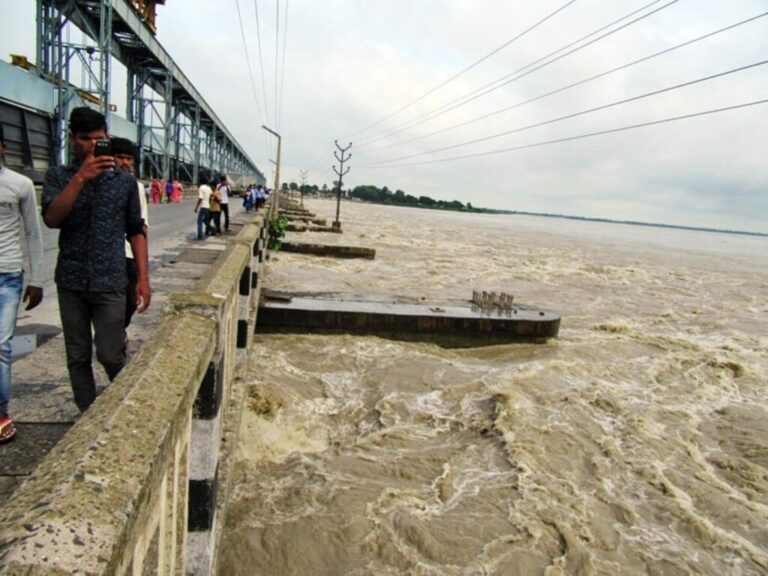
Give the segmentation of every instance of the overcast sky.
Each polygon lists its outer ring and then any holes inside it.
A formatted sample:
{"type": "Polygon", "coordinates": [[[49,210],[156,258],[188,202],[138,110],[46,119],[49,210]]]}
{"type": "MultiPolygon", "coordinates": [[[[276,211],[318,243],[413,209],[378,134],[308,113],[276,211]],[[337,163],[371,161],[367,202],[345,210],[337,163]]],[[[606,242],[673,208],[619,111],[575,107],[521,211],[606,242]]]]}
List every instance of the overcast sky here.
{"type": "MultiPolygon", "coordinates": [[[[765,0],[574,0],[236,0],[169,0],[157,9],[158,38],[258,166],[269,176],[274,147],[259,125],[267,124],[283,134],[283,181],[299,181],[299,170],[309,170],[309,183],[333,185],[334,142],[353,143],[345,187],[367,184],[485,207],[768,232],[768,182],[765,139],[768,132],[768,103],[556,144],[532,145],[768,99],[768,64],[542,126],[518,129],[768,60],[768,16],[535,101],[530,100],[768,11],[765,0]],[[659,11],[548,65],[548,61],[597,37],[588,35],[638,10],[637,14],[603,30],[603,34],[661,7],[659,11]],[[503,78],[513,81],[460,107],[444,110],[484,87],[496,87],[503,78]],[[238,2],[254,83],[250,79],[238,14],[238,2]],[[466,144],[510,131],[515,133],[466,144]]],[[[7,59],[10,52],[34,55],[34,9],[15,0],[1,0],[0,57],[7,59]]]]}

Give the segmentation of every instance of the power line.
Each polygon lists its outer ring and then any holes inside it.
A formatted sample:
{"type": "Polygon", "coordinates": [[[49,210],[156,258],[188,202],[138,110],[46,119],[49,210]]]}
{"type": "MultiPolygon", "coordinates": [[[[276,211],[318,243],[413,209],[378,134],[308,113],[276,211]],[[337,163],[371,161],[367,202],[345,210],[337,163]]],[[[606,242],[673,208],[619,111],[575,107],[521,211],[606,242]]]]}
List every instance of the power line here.
{"type": "Polygon", "coordinates": [[[364,141],[360,146],[364,147],[384,138],[438,117],[448,112],[477,99],[548,66],[653,15],[666,8],[678,2],[680,0],[672,0],[661,6],[595,38],[565,53],[546,61],[549,58],[589,38],[659,2],[659,0],[654,1],[568,44],[506,75],[439,107],[435,110],[422,115],[410,121],[397,126],[389,131],[364,141]],[[545,61],[537,66],[541,61],[545,61]],[[532,66],[536,66],[529,70],[532,66]]]}
{"type": "Polygon", "coordinates": [[[530,129],[547,125],[625,104],[678,89],[707,81],[768,64],[768,59],[758,62],[668,87],[646,93],[584,110],[537,123],[531,124],[525,126],[457,144],[414,154],[374,163],[378,164],[398,161],[435,153],[479,143],[491,140],[530,129]]]}
{"type": "Polygon", "coordinates": [[[430,95],[470,70],[541,25],[575,2],[577,0],[570,0],[562,6],[525,30],[504,43],[481,58],[415,99],[388,115],[362,128],[351,135],[354,136],[376,126],[409,108],[413,105],[430,95]]]}
{"type": "Polygon", "coordinates": [[[255,81],[253,75],[244,29],[239,3],[239,0],[235,0],[239,24],[246,60],[252,90],[258,113],[260,118],[264,118],[263,117],[256,90],[255,81]]]}
{"type": "Polygon", "coordinates": [[[282,62],[280,86],[279,105],[277,123],[279,127],[281,124],[285,76],[285,67],[287,48],[288,15],[288,6],[289,0],[285,0],[284,22],[283,33],[283,43],[282,62]]]}
{"type": "Polygon", "coordinates": [[[520,102],[457,124],[419,136],[365,152],[369,154],[394,147],[399,146],[440,134],[474,123],[523,106],[587,83],[644,62],[719,34],[725,32],[767,16],[768,12],[764,12],[758,15],[671,47],[592,76],[520,102]]]}
{"type": "Polygon", "coordinates": [[[396,168],[432,164],[493,155],[556,144],[585,139],[597,136],[615,133],[687,119],[749,107],[768,103],[768,98],[755,101],[683,115],[605,130],[563,138],[544,141],[478,153],[405,164],[397,164],[385,166],[366,165],[362,167],[379,168],[396,168]]]}
{"type": "Polygon", "coordinates": [[[269,111],[267,101],[266,88],[263,60],[263,55],[261,43],[260,24],[258,5],[258,0],[254,0],[255,13],[256,23],[257,41],[259,56],[259,60],[262,83],[262,90],[265,106],[265,120],[269,123],[269,111]]]}
{"type": "Polygon", "coordinates": [[[278,122],[278,103],[279,81],[279,46],[280,24],[280,0],[275,0],[275,50],[274,81],[274,123],[275,129],[279,129],[278,122]]]}

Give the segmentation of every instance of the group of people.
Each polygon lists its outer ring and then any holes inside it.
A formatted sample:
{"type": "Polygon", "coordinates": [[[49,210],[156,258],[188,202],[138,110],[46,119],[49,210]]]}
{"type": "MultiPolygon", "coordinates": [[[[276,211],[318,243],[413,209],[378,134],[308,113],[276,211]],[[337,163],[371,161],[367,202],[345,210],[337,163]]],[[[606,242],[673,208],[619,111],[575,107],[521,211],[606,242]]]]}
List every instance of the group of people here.
{"type": "Polygon", "coordinates": [[[198,192],[198,200],[194,210],[197,215],[197,239],[202,240],[206,236],[221,235],[222,231],[221,216],[224,215],[224,226],[223,230],[228,232],[230,227],[229,216],[229,198],[231,194],[231,189],[227,181],[226,175],[222,175],[217,179],[210,180],[210,186],[208,179],[201,177],[198,192]]]}
{"type": "MultiPolygon", "coordinates": [[[[109,138],[105,116],[89,107],[78,107],[71,112],[68,131],[72,160],[68,165],[50,167],[45,176],[41,201],[42,220],[48,227],[59,229],[59,248],[55,274],[68,371],[76,405],[83,413],[97,397],[92,364],[92,351],[95,343],[96,356],[112,381],[126,364],[126,329],[134,312],[144,313],[152,300],[148,273],[147,204],[144,189],[132,174],[136,148],[128,139],[109,138]],[[98,141],[111,140],[111,153],[100,155],[93,154],[98,141]]],[[[17,430],[9,414],[11,371],[11,338],[14,332],[19,304],[24,301],[29,311],[43,300],[42,237],[33,185],[30,179],[4,167],[5,138],[0,124],[0,444],[16,437],[17,430]],[[29,279],[22,296],[24,281],[23,252],[28,253],[29,279]]]]}
{"type": "Polygon", "coordinates": [[[167,180],[164,185],[159,179],[153,179],[149,185],[148,189],[145,188],[145,192],[154,204],[163,203],[180,202],[183,198],[183,187],[178,180],[167,180]]]}
{"type": "Polygon", "coordinates": [[[243,206],[246,211],[259,210],[265,203],[271,192],[261,184],[256,185],[252,183],[247,187],[243,202],[243,206]]]}

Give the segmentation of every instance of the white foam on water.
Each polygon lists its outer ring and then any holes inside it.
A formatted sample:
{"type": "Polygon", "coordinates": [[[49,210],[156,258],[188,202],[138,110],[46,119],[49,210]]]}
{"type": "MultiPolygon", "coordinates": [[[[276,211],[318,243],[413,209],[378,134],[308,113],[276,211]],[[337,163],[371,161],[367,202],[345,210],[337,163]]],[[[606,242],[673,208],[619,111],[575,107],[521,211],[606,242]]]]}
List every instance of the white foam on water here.
{"type": "MultiPolygon", "coordinates": [[[[236,496],[227,517],[222,574],[713,574],[763,574],[768,572],[768,368],[765,291],[768,283],[766,239],[530,217],[461,214],[355,204],[345,205],[345,233],[328,241],[376,247],[375,261],[347,261],[282,254],[268,266],[270,288],[375,293],[430,299],[469,299],[473,289],[514,293],[516,301],[558,310],[563,316],[560,338],[543,345],[524,344],[452,350],[431,345],[349,336],[258,336],[249,354],[251,395],[236,475],[236,496]]],[[[309,205],[325,217],[336,206],[318,200],[309,205]]]]}

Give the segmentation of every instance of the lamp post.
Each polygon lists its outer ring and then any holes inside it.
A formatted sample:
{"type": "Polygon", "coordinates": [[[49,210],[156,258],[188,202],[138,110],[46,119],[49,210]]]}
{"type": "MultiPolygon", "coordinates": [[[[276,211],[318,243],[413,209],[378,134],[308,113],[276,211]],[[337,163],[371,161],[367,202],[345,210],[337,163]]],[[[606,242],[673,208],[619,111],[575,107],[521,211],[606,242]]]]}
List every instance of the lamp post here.
{"type": "Polygon", "coordinates": [[[270,209],[269,221],[272,221],[277,218],[279,209],[279,186],[280,172],[281,150],[281,135],[266,126],[262,125],[262,128],[276,137],[278,142],[277,149],[277,160],[275,164],[274,197],[270,209]]]}

